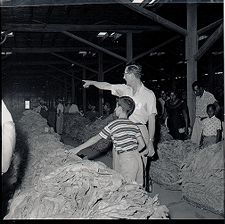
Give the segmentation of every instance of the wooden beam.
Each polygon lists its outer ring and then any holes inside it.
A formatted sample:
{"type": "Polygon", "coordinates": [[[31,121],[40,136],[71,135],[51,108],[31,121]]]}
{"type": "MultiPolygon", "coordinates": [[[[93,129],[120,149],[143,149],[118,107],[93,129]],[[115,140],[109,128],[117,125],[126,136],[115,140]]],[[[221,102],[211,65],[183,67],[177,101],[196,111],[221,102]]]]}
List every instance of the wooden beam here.
{"type": "MultiPolygon", "coordinates": [[[[44,73],[48,76],[51,77],[56,80],[62,83],[64,83],[64,81],[58,78],[51,74],[47,73],[44,73]]],[[[70,81],[68,84],[69,85],[71,85],[70,81]]]]}
{"type": "Polygon", "coordinates": [[[96,74],[98,74],[98,72],[93,69],[90,68],[86,66],[74,61],[63,56],[59,54],[55,53],[50,53],[53,55],[64,60],[76,65],[82,68],[88,69],[87,70],[92,72],[96,74]]]}
{"type": "MultiPolygon", "coordinates": [[[[2,47],[1,50],[3,52],[8,52],[10,51],[14,53],[46,53],[63,52],[77,52],[82,49],[82,50],[91,51],[94,49],[91,47],[80,47],[76,46],[78,47],[40,47],[42,48],[34,47],[24,47],[24,48],[19,47],[13,48],[15,47],[2,47]]],[[[125,48],[117,47],[112,49],[116,50],[124,50],[125,52],[125,48]]]]}
{"type": "Polygon", "coordinates": [[[152,48],[145,52],[144,52],[133,58],[133,62],[134,61],[143,57],[151,53],[152,52],[153,52],[166,45],[174,41],[175,40],[179,39],[181,37],[178,35],[176,36],[175,36],[164,42],[152,48]]]}
{"type": "Polygon", "coordinates": [[[70,32],[77,31],[103,31],[116,32],[125,33],[129,31],[134,31],[132,32],[139,31],[155,31],[153,32],[159,31],[163,31],[161,27],[158,25],[147,25],[149,26],[141,25],[87,25],[61,24],[21,24],[11,24],[7,23],[2,25],[2,30],[8,30],[16,32],[53,32],[72,31],[70,32]]]}
{"type": "Polygon", "coordinates": [[[190,125],[192,126],[194,122],[195,118],[195,105],[196,101],[192,88],[192,83],[197,80],[197,62],[194,58],[195,53],[196,54],[198,47],[197,23],[197,4],[187,4],[187,29],[188,33],[185,40],[185,50],[187,65],[187,103],[189,111],[190,121],[190,125]]]}
{"type": "MultiPolygon", "coordinates": [[[[98,65],[99,67],[98,81],[100,81],[100,82],[104,81],[103,65],[103,53],[101,52],[100,51],[98,55],[99,55],[98,65]]],[[[101,117],[103,114],[103,102],[104,98],[103,97],[103,90],[99,89],[99,112],[101,117]]]]}
{"type": "Polygon", "coordinates": [[[84,39],[73,34],[69,32],[65,31],[62,32],[62,33],[72,38],[88,45],[93,47],[94,48],[107,54],[123,61],[127,61],[125,60],[127,59],[113,52],[108,50],[93,43],[84,39]]]}
{"type": "Polygon", "coordinates": [[[202,28],[197,31],[198,35],[202,35],[201,34],[206,32],[221,24],[223,21],[223,19],[220,19],[212,23],[207,26],[202,28]]]}
{"type": "Polygon", "coordinates": [[[120,63],[109,68],[103,72],[105,74],[109,72],[122,65],[124,65],[124,62],[123,62],[121,63],[120,63]]]}
{"type": "Polygon", "coordinates": [[[74,73],[71,79],[72,86],[71,90],[72,94],[71,98],[72,96],[72,102],[74,105],[75,101],[75,80],[74,79],[75,75],[74,73]]]}
{"type": "Polygon", "coordinates": [[[200,48],[196,54],[195,55],[195,59],[198,60],[204,55],[217,40],[222,36],[223,32],[223,24],[221,24],[216,30],[205,42],[200,48]]]}
{"type": "Polygon", "coordinates": [[[125,4],[125,1],[123,0],[116,0],[116,2],[120,3],[134,11],[152,20],[153,21],[158,23],[167,28],[185,36],[186,36],[187,32],[185,29],[170,21],[160,16],[153,12],[139,6],[135,4],[125,4]]]}
{"type": "Polygon", "coordinates": [[[133,43],[132,36],[132,32],[128,32],[127,34],[126,45],[126,51],[127,63],[130,63],[132,61],[133,57],[133,43]]]}
{"type": "Polygon", "coordinates": [[[77,80],[82,81],[81,79],[77,77],[70,73],[66,72],[63,70],[56,67],[52,65],[46,65],[50,68],[52,68],[62,73],[67,75],[68,76],[72,77],[77,80]]]}
{"type": "MultiPolygon", "coordinates": [[[[86,113],[87,105],[87,101],[86,88],[82,88],[82,92],[83,104],[83,112],[86,113]]],[[[86,70],[84,67],[83,70],[82,79],[85,80],[86,78],[86,70]]]]}

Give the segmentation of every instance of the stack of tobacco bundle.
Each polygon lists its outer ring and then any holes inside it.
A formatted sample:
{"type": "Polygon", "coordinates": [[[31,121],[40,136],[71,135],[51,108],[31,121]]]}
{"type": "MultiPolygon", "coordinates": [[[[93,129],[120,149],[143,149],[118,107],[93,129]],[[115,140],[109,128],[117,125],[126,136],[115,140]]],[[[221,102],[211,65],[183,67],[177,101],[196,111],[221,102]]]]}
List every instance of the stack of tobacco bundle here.
{"type": "Polygon", "coordinates": [[[108,168],[100,162],[93,162],[85,160],[84,161],[73,163],[69,163],[55,170],[46,176],[40,177],[37,185],[21,192],[14,198],[10,206],[10,211],[4,219],[21,219],[66,218],[75,219],[79,218],[92,219],[117,219],[121,218],[130,219],[136,219],[167,218],[168,214],[168,209],[163,205],[159,205],[158,196],[150,198],[147,193],[136,184],[129,184],[125,183],[123,177],[115,171],[108,168]]]}
{"type": "Polygon", "coordinates": [[[89,219],[96,218],[125,218],[129,219],[136,218],[146,219],[151,218],[168,218],[168,210],[164,205],[160,205],[157,196],[150,198],[148,194],[136,184],[130,184],[126,183],[121,175],[100,162],[93,162],[86,160],[81,160],[77,155],[65,153],[70,149],[57,140],[57,134],[52,134],[40,132],[43,127],[35,124],[35,119],[40,120],[40,115],[36,114],[36,116],[27,112],[20,122],[25,136],[29,154],[24,177],[22,181],[20,189],[17,190],[9,203],[9,212],[4,219],[16,219],[71,218],[85,218],[89,219]],[[25,131],[27,127],[38,126],[39,130],[30,132],[25,131]],[[26,119],[26,116],[30,117],[32,115],[33,120],[26,119]]]}
{"type": "Polygon", "coordinates": [[[154,161],[151,163],[150,174],[154,182],[155,182],[164,186],[168,189],[173,190],[181,190],[181,185],[180,185],[182,177],[181,176],[181,172],[180,168],[184,159],[188,154],[191,151],[196,152],[194,151],[199,150],[197,145],[193,143],[189,140],[182,141],[180,140],[172,140],[170,141],[166,141],[158,144],[158,148],[157,151],[159,158],[158,160],[154,161]]]}
{"type": "Polygon", "coordinates": [[[224,215],[224,157],[223,146],[224,142],[220,142],[209,146],[197,152],[190,152],[187,157],[184,161],[182,169],[182,175],[183,179],[182,186],[182,193],[184,198],[191,203],[219,214],[224,215]]]}
{"type": "Polygon", "coordinates": [[[86,125],[90,124],[90,120],[82,116],[78,113],[74,113],[76,114],[66,114],[64,115],[64,119],[63,132],[71,137],[76,141],[79,143],[83,142],[82,141],[82,137],[81,133],[85,130],[86,126],[86,125]]]}
{"type": "Polygon", "coordinates": [[[160,137],[159,142],[170,141],[168,140],[173,140],[173,138],[169,133],[168,129],[165,125],[161,125],[160,128],[160,137]]]}

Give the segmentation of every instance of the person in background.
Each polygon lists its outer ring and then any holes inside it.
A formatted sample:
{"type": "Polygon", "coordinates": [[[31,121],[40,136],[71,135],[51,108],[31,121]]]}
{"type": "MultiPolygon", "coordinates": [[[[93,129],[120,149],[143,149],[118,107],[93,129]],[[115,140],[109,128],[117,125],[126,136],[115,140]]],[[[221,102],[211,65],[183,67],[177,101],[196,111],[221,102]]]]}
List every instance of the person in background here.
{"type": "Polygon", "coordinates": [[[138,126],[127,118],[133,113],[135,106],[134,100],[127,96],[123,96],[118,99],[116,108],[115,109],[115,113],[118,118],[110,123],[98,134],[91,138],[87,141],[74,149],[69,150],[77,154],[77,153],[86,148],[95,144],[102,139],[111,139],[113,143],[113,147],[118,156],[118,160],[114,169],[123,175],[126,181],[130,183],[135,182],[142,186],[143,182],[143,166],[140,152],[141,152],[145,145],[145,144],[138,126]]]}
{"type": "Polygon", "coordinates": [[[206,109],[208,104],[214,104],[216,109],[215,110],[215,115],[216,117],[220,110],[220,109],[219,105],[216,100],[214,96],[214,95],[207,91],[205,91],[201,83],[197,81],[195,81],[192,85],[193,91],[196,97],[196,111],[194,124],[192,129],[191,140],[193,142],[199,145],[200,145],[201,136],[202,130],[202,120],[208,116],[207,114],[207,110],[206,109]]]}
{"type": "MultiPolygon", "coordinates": [[[[149,174],[150,158],[154,155],[155,151],[153,146],[155,131],[155,115],[157,114],[156,105],[156,99],[155,95],[152,90],[145,87],[141,80],[142,72],[142,67],[139,65],[134,64],[130,65],[127,65],[125,69],[123,77],[127,84],[112,84],[105,82],[101,82],[89,80],[82,80],[85,82],[83,86],[86,88],[92,85],[100,89],[105,90],[110,90],[112,94],[119,97],[124,96],[129,96],[134,100],[135,104],[135,109],[133,113],[128,119],[132,121],[137,124],[140,129],[147,148],[147,152],[146,156],[141,156],[144,162],[145,170],[144,168],[145,174],[144,184],[145,186],[145,190],[149,192],[152,189],[149,189],[149,174]],[[148,128],[146,127],[148,123],[148,128]]],[[[113,160],[115,164],[117,160],[117,155],[113,149],[113,160]]]]}
{"type": "Polygon", "coordinates": [[[71,102],[67,102],[65,105],[64,113],[69,113],[69,110],[71,106],[71,102]]]}
{"type": "Polygon", "coordinates": [[[107,102],[106,102],[103,107],[103,112],[105,116],[109,116],[111,109],[110,104],[107,102]]]}
{"type": "Polygon", "coordinates": [[[79,110],[78,106],[74,103],[70,106],[69,111],[69,113],[72,114],[76,113],[80,113],[79,110]]]}
{"type": "Polygon", "coordinates": [[[208,117],[202,120],[202,130],[203,128],[202,134],[201,145],[203,148],[216,143],[220,141],[221,135],[221,121],[217,118],[215,116],[215,112],[216,108],[214,104],[210,104],[208,105],[207,106],[207,111],[208,117]]]}
{"type": "Polygon", "coordinates": [[[46,119],[48,118],[48,109],[46,105],[46,103],[42,98],[39,102],[39,106],[33,109],[34,111],[38,113],[43,117],[46,119]]]}
{"type": "Polygon", "coordinates": [[[158,117],[161,124],[165,124],[165,121],[167,116],[165,108],[165,105],[166,101],[170,98],[166,95],[168,94],[164,91],[166,90],[161,90],[160,93],[160,97],[158,99],[160,110],[158,112],[158,117]]]}
{"type": "Polygon", "coordinates": [[[8,110],[3,100],[2,101],[2,169],[1,174],[3,174],[7,172],[10,166],[12,157],[16,142],[16,136],[15,125],[12,118],[11,114],[8,110]]]}
{"type": "Polygon", "coordinates": [[[58,104],[56,110],[56,132],[61,135],[63,131],[63,116],[64,108],[62,99],[58,99],[58,104]]]}
{"type": "Polygon", "coordinates": [[[187,139],[189,132],[188,128],[189,126],[188,108],[186,102],[183,100],[179,99],[178,94],[176,90],[174,90],[170,92],[170,99],[167,101],[166,102],[165,107],[168,118],[167,119],[167,126],[169,130],[169,132],[174,139],[183,140],[187,139]]]}

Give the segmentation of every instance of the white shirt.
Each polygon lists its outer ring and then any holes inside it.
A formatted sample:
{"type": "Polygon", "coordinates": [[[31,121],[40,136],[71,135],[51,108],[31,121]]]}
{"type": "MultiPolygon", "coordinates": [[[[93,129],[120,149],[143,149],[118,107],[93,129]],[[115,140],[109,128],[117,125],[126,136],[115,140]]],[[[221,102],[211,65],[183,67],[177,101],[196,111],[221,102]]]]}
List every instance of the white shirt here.
{"type": "Polygon", "coordinates": [[[152,90],[150,90],[147,88],[142,84],[139,90],[134,94],[133,93],[133,89],[130,87],[124,84],[118,84],[116,85],[112,85],[111,91],[112,95],[115,95],[120,97],[123,96],[128,96],[132,98],[134,100],[135,104],[135,109],[131,116],[130,115],[129,120],[133,121],[135,123],[139,123],[146,124],[148,120],[149,116],[149,115],[154,113],[157,114],[156,103],[156,99],[155,95],[152,90]]]}
{"type": "Polygon", "coordinates": [[[217,130],[221,130],[221,121],[217,118],[214,116],[213,117],[204,119],[202,123],[203,123],[203,135],[206,136],[216,136],[217,134],[217,130]]]}
{"type": "Polygon", "coordinates": [[[205,117],[209,116],[207,114],[207,105],[212,104],[216,101],[216,100],[213,94],[211,94],[211,93],[204,90],[203,95],[201,97],[199,96],[196,97],[196,116],[205,117]]]}
{"type": "Polygon", "coordinates": [[[72,104],[70,108],[69,109],[69,113],[77,113],[78,112],[79,114],[79,110],[77,105],[76,104],[72,104]]]}
{"type": "Polygon", "coordinates": [[[59,103],[57,106],[57,115],[59,112],[63,113],[64,109],[63,104],[59,103]]]}

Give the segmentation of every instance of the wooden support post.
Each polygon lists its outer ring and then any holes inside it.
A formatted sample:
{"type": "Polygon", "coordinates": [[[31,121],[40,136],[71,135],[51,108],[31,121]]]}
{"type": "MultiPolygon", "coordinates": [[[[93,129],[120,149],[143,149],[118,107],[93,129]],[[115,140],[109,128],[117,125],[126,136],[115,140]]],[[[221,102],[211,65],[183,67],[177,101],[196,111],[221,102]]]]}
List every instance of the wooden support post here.
{"type": "Polygon", "coordinates": [[[67,98],[67,80],[65,76],[64,78],[64,96],[66,100],[67,98]]]}
{"type": "Polygon", "coordinates": [[[133,58],[133,47],[132,36],[132,32],[128,32],[127,34],[126,49],[126,53],[127,63],[131,63],[133,58]]]}
{"type": "MultiPolygon", "coordinates": [[[[82,91],[83,95],[82,93],[83,99],[83,112],[86,113],[87,105],[87,99],[86,88],[83,88],[82,91]]],[[[86,70],[87,69],[83,68],[82,80],[83,78],[85,81],[86,77],[86,70]]]]}
{"type": "Polygon", "coordinates": [[[187,29],[186,44],[186,49],[187,70],[187,103],[189,111],[190,120],[190,124],[192,127],[195,117],[195,105],[196,101],[192,88],[192,83],[197,80],[197,61],[193,58],[196,53],[198,49],[198,45],[197,24],[197,4],[193,3],[194,4],[187,4],[187,29]]]}
{"type": "MultiPolygon", "coordinates": [[[[99,60],[98,62],[99,68],[98,81],[104,81],[103,65],[103,56],[102,52],[99,52],[99,60]]],[[[99,90],[99,111],[101,117],[103,114],[103,90],[99,90]]]]}
{"type": "Polygon", "coordinates": [[[72,94],[71,99],[72,97],[72,103],[75,103],[75,81],[73,76],[71,79],[72,85],[72,89],[71,90],[72,94]]]}

